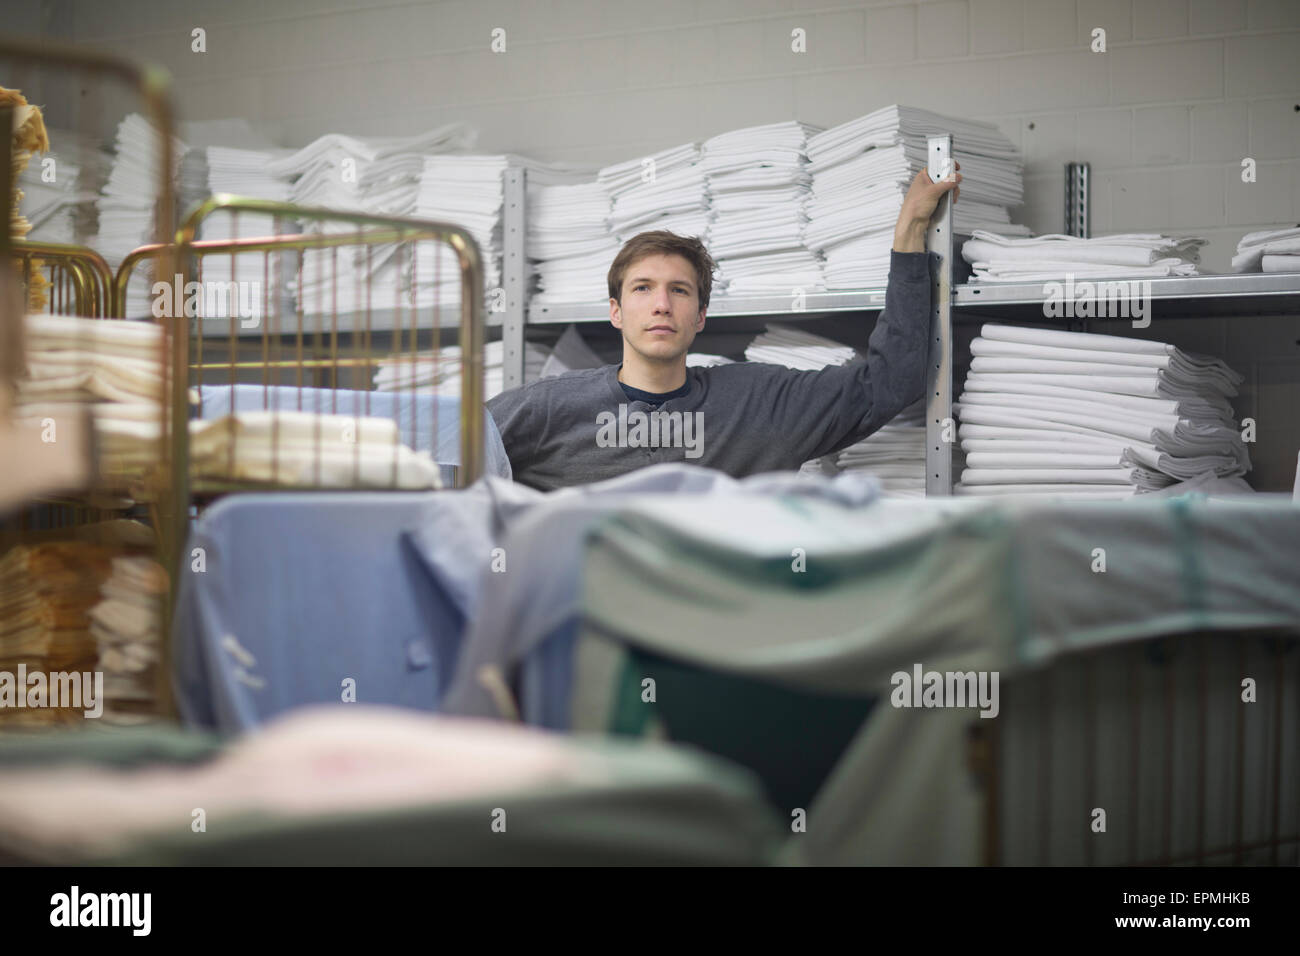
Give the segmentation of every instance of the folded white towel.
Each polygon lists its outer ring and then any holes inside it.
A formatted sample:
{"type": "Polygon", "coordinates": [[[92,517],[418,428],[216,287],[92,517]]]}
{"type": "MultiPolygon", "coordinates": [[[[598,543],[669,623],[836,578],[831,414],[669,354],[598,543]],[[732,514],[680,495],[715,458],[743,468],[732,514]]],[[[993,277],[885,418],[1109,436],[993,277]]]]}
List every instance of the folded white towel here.
{"type": "Polygon", "coordinates": [[[1265,273],[1294,272],[1300,271],[1300,254],[1267,254],[1262,257],[1261,264],[1261,270],[1265,273]]]}
{"type": "Polygon", "coordinates": [[[980,468],[968,467],[961,473],[961,480],[964,485],[1066,483],[1093,484],[1118,484],[1123,485],[1132,483],[1132,470],[1127,468],[980,468]]]}
{"type": "Polygon", "coordinates": [[[1128,498],[1139,492],[1132,486],[1105,485],[1074,483],[1055,483],[1038,485],[1022,483],[1003,485],[968,485],[960,482],[954,485],[954,494],[958,496],[1025,496],[1097,499],[1128,498]]]}
{"type": "MultiPolygon", "coordinates": [[[[1232,258],[1231,267],[1234,273],[1256,272],[1261,271],[1263,258],[1268,255],[1291,255],[1300,254],[1300,227],[1275,230],[1264,230],[1248,234],[1238,243],[1237,254],[1232,258]]],[[[1289,271],[1277,269],[1272,271],[1289,271]]]]}
{"type": "Polygon", "coordinates": [[[979,336],[984,339],[1065,348],[1095,351],[1110,351],[1140,354],[1144,353],[1166,355],[1176,351],[1176,347],[1171,344],[1125,336],[1035,328],[994,323],[986,323],[981,326],[979,336]]]}

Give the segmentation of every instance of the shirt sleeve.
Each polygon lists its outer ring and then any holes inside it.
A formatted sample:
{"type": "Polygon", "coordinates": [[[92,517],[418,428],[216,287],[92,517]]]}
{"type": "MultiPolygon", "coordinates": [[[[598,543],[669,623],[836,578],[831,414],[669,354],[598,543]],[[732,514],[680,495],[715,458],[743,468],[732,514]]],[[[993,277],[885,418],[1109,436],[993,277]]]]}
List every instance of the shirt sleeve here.
{"type": "Polygon", "coordinates": [[[774,381],[772,414],[780,434],[793,445],[796,459],[805,461],[838,451],[870,435],[923,395],[930,330],[931,280],[928,252],[904,253],[891,250],[891,265],[884,307],[871,334],[865,359],[816,371],[792,371],[774,381]]]}
{"type": "Polygon", "coordinates": [[[542,436],[538,421],[539,403],[537,394],[529,395],[527,386],[521,386],[503,392],[488,401],[485,406],[496,424],[516,479],[529,468],[534,459],[542,436]]]}

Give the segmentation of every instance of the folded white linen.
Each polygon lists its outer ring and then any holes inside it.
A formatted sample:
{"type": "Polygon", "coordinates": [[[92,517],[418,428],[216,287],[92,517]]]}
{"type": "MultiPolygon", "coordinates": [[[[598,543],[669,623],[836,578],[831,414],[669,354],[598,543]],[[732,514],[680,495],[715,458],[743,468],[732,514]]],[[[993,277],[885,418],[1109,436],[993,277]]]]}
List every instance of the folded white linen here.
{"type": "MultiPolygon", "coordinates": [[[[1117,463],[1125,448],[1131,445],[1126,439],[1117,438],[1111,442],[1075,442],[1072,437],[1057,435],[1055,439],[1026,439],[1018,440],[1013,437],[997,438],[974,437],[967,435],[960,438],[960,448],[967,456],[968,461],[973,454],[1074,456],[1087,457],[1100,456],[1117,463]]],[[[961,426],[958,431],[968,430],[976,426],[961,426]]]]}
{"type": "Polygon", "coordinates": [[[989,339],[981,335],[971,342],[972,355],[1028,356],[1048,360],[1097,362],[1161,368],[1180,367],[1190,372],[1212,368],[1238,384],[1245,379],[1216,357],[1185,351],[1169,345],[1162,353],[1138,350],[1099,349],[1095,350],[1078,347],[1067,348],[1050,345],[989,339]]]}
{"type": "Polygon", "coordinates": [[[966,457],[967,468],[984,469],[1024,469],[1028,470],[1047,469],[1115,469],[1121,466],[1122,453],[1092,454],[1068,453],[1039,453],[1027,452],[967,452],[966,457]]]}
{"type": "Polygon", "coordinates": [[[1157,382],[1164,381],[1189,387],[1211,388],[1223,395],[1230,397],[1237,395],[1237,382],[1229,379],[1219,369],[1209,368],[1192,373],[1178,367],[1154,368],[1118,364],[1074,361],[1056,361],[1022,357],[1000,356],[975,356],[970,364],[973,371],[999,373],[1020,372],[1082,376],[1112,376],[1149,377],[1157,382]]]}
{"type": "Polygon", "coordinates": [[[982,231],[962,245],[962,256],[968,262],[984,261],[1002,264],[1021,263],[1036,265],[1059,262],[1108,265],[1149,266],[1167,256],[1160,251],[1168,246],[1158,237],[1147,237],[1137,242],[1125,242],[1123,236],[1086,239],[1056,235],[1037,236],[1029,239],[1004,237],[982,231]]]}
{"type": "MultiPolygon", "coordinates": [[[[1017,376],[1001,376],[998,381],[990,381],[994,377],[973,373],[967,376],[964,393],[992,393],[1004,396],[1019,396],[1018,401],[1022,404],[1033,403],[1024,396],[1040,396],[1095,403],[1105,406],[1112,412],[1123,410],[1137,413],[1152,412],[1190,418],[1218,418],[1229,424],[1233,419],[1233,409],[1222,396],[1209,399],[1187,397],[1171,398],[1152,398],[1102,391],[1084,387],[1068,387],[1016,381],[1017,376]]],[[[1078,385],[1085,385],[1076,378],[1078,385]]]]}
{"type": "Polygon", "coordinates": [[[1265,273],[1294,272],[1300,271],[1300,254],[1267,254],[1262,257],[1261,264],[1261,270],[1265,273]]]}
{"type": "Polygon", "coordinates": [[[968,375],[968,384],[972,379],[992,388],[1008,390],[1014,385],[1030,385],[1076,389],[1085,386],[1112,397],[1129,396],[1151,398],[1196,399],[1220,405],[1227,403],[1223,394],[1206,394],[1203,389],[1157,376],[1153,379],[1147,372],[1140,375],[1089,376],[1083,381],[1078,375],[1049,373],[1045,374],[1014,372],[979,372],[968,375]]]}
{"type": "Polygon", "coordinates": [[[1066,483],[1071,484],[1113,484],[1128,485],[1132,483],[1132,470],[1127,468],[1035,468],[1031,469],[966,467],[961,474],[961,482],[967,486],[997,484],[1003,485],[1012,484],[1066,483]]]}
{"type": "Polygon", "coordinates": [[[1058,281],[1072,275],[1076,279],[1133,279],[1197,275],[1197,265],[1176,258],[1165,258],[1147,266],[1056,263],[1046,260],[1037,262],[1015,263],[992,262],[979,260],[972,263],[972,280],[995,281],[1043,282],[1058,281]]]}
{"type": "Polygon", "coordinates": [[[1028,402],[1023,395],[993,392],[965,391],[958,398],[958,403],[963,407],[974,405],[1014,409],[1027,409],[1037,411],[1065,412],[1077,415],[1092,415],[1104,420],[1129,420],[1158,427],[1170,427],[1180,419],[1201,424],[1231,426],[1231,419],[1224,420],[1221,416],[1181,415],[1175,411],[1133,410],[1098,402],[1059,398],[1054,396],[1036,396],[1028,402]]]}
{"type": "Polygon", "coordinates": [[[979,335],[981,339],[1093,351],[1111,351],[1138,354],[1168,355],[1177,351],[1176,347],[1168,343],[1124,336],[1007,325],[996,323],[986,323],[981,326],[979,335]]]}
{"type": "Polygon", "coordinates": [[[1266,230],[1250,233],[1243,237],[1231,262],[1231,268],[1234,273],[1256,272],[1261,270],[1263,258],[1267,255],[1289,255],[1300,254],[1300,227],[1275,230],[1266,230]]]}
{"type": "Polygon", "coordinates": [[[960,482],[954,485],[954,496],[1014,496],[1069,497],[1094,499],[1125,498],[1130,497],[1138,493],[1136,488],[1111,485],[1093,485],[1078,483],[1056,483],[1037,485],[1024,483],[1001,485],[968,485],[960,482]]]}
{"type": "Polygon", "coordinates": [[[1059,429],[1049,424],[1041,424],[1037,427],[1017,422],[1013,424],[985,424],[970,422],[964,418],[958,429],[959,440],[981,440],[1043,442],[1059,442],[1067,437],[1072,447],[1082,451],[1089,451],[1093,448],[1103,448],[1124,447],[1132,440],[1102,432],[1092,432],[1075,428],[1059,429]],[[1063,435],[1061,431],[1069,431],[1068,436],[1063,435]]]}

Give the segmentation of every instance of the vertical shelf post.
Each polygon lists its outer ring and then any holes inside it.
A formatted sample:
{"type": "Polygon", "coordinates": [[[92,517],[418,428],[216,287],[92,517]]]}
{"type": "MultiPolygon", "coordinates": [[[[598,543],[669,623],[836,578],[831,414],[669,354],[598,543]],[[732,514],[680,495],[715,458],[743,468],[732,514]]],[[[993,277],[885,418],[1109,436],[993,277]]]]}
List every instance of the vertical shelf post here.
{"type": "Polygon", "coordinates": [[[511,165],[504,172],[503,247],[502,277],[504,289],[505,311],[502,317],[504,389],[508,389],[524,385],[525,358],[524,334],[526,299],[529,276],[528,262],[526,256],[526,170],[522,167],[511,165]]]}
{"type": "MultiPolygon", "coordinates": [[[[952,445],[956,433],[952,426],[952,301],[954,240],[951,193],[942,196],[931,219],[926,238],[927,251],[934,254],[930,259],[932,296],[926,400],[926,496],[952,496],[952,445]]],[[[938,182],[952,167],[952,139],[950,135],[927,137],[928,171],[931,179],[938,182]]]]}

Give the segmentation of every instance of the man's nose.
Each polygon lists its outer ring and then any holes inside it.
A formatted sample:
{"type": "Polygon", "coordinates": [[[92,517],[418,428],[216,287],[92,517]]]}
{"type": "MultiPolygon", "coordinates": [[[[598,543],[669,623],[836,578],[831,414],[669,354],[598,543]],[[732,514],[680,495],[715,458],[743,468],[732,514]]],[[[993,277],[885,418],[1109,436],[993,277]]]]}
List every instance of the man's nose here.
{"type": "Polygon", "coordinates": [[[664,290],[654,296],[653,302],[653,306],[655,313],[669,313],[671,310],[671,297],[668,291],[664,290]]]}

